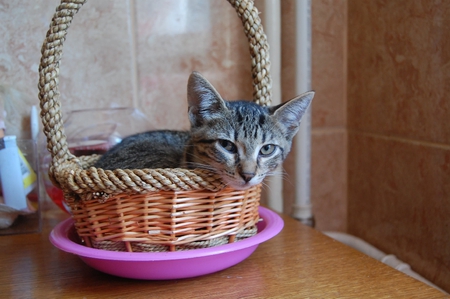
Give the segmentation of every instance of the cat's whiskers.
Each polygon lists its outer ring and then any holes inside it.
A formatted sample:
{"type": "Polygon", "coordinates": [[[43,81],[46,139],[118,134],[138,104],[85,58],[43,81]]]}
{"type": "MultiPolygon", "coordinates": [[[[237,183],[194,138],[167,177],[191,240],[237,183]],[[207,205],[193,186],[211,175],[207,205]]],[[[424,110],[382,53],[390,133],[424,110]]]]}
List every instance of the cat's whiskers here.
{"type": "Polygon", "coordinates": [[[213,167],[210,165],[201,163],[191,162],[186,162],[187,166],[192,169],[197,168],[198,168],[211,171],[212,172],[217,173],[217,169],[213,167]]]}
{"type": "Polygon", "coordinates": [[[218,169],[207,163],[202,161],[202,160],[204,160],[199,157],[192,155],[190,156],[193,157],[194,157],[203,162],[203,163],[196,162],[186,161],[186,165],[190,168],[199,168],[204,169],[210,171],[214,173],[218,173],[218,169]]]}
{"type": "Polygon", "coordinates": [[[290,177],[288,173],[283,169],[276,169],[278,170],[271,171],[267,173],[266,173],[265,177],[281,177],[282,181],[286,181],[287,182],[291,185],[292,185],[292,181],[289,179],[290,177]]]}
{"type": "Polygon", "coordinates": [[[261,184],[263,189],[264,190],[271,191],[271,187],[270,184],[268,184],[264,179],[261,184]]]}
{"type": "Polygon", "coordinates": [[[294,186],[295,185],[291,178],[291,177],[283,168],[282,172],[283,171],[282,177],[284,182],[288,183],[290,186],[294,186]]]}
{"type": "Polygon", "coordinates": [[[266,176],[273,176],[280,175],[282,176],[286,174],[285,170],[280,167],[277,167],[276,169],[268,171],[266,174],[266,176]]]}

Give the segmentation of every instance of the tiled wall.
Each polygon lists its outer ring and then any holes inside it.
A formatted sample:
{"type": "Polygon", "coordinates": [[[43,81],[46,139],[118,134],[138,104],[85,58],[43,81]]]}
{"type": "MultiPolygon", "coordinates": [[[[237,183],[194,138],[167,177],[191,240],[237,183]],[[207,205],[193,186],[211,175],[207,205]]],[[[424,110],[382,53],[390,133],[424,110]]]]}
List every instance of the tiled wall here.
{"type": "MultiPolygon", "coordinates": [[[[75,17],[68,33],[63,52],[60,76],[61,101],[66,112],[71,110],[123,106],[135,106],[152,118],[152,126],[172,129],[188,127],[186,97],[186,83],[191,70],[201,71],[227,99],[251,99],[252,92],[248,46],[240,21],[232,7],[225,1],[189,0],[143,1],[115,1],[99,0],[88,2],[75,17]]],[[[39,0],[29,3],[1,0],[0,5],[0,31],[2,41],[0,45],[0,84],[23,94],[27,104],[36,104],[38,69],[40,49],[54,11],[59,1],[39,0]]],[[[13,101],[19,113],[8,117],[18,130],[8,129],[17,134],[27,134],[27,120],[21,121],[27,112],[18,99],[13,101]]]]}
{"type": "Polygon", "coordinates": [[[392,253],[411,265],[413,269],[443,288],[450,292],[450,83],[450,1],[369,1],[349,0],[348,47],[348,166],[349,170],[348,185],[348,232],[361,237],[387,253],[392,253]]]}

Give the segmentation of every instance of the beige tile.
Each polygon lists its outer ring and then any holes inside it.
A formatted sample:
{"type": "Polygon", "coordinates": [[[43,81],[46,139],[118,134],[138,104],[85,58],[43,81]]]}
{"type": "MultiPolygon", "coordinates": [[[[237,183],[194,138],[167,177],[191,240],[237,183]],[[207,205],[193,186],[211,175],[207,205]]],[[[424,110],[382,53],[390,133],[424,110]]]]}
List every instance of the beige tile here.
{"type": "MultiPolygon", "coordinates": [[[[316,226],[317,230],[336,231],[346,231],[347,227],[347,212],[346,208],[347,204],[346,183],[346,134],[344,130],[313,130],[312,134],[311,163],[311,198],[316,226]]],[[[284,165],[286,173],[284,185],[284,195],[285,201],[284,208],[284,212],[290,214],[295,200],[295,168],[297,164],[295,161],[295,156],[292,152],[284,165]]]]}
{"type": "MultiPolygon", "coordinates": [[[[312,9],[312,60],[311,64],[312,70],[312,88],[317,92],[312,105],[312,126],[316,128],[321,127],[343,127],[346,123],[346,54],[346,0],[332,1],[311,1],[312,9]]],[[[282,12],[282,80],[283,100],[288,100],[296,95],[295,83],[296,51],[295,37],[296,33],[295,18],[295,1],[287,0],[281,2],[282,12]]]]}
{"type": "Polygon", "coordinates": [[[286,101],[295,96],[297,92],[296,89],[296,48],[295,37],[296,33],[295,18],[295,0],[285,0],[281,2],[281,12],[283,17],[281,19],[281,41],[282,45],[281,50],[281,80],[282,100],[286,101]]]}
{"type": "Polygon", "coordinates": [[[186,96],[186,85],[189,74],[195,70],[201,72],[216,88],[225,99],[251,99],[252,95],[251,75],[250,71],[251,67],[247,41],[240,21],[231,5],[224,1],[184,1],[182,5],[177,1],[156,2],[152,1],[136,1],[137,25],[137,54],[139,81],[139,99],[140,107],[149,115],[154,116],[159,127],[176,129],[188,127],[186,96]]]}
{"type": "Polygon", "coordinates": [[[38,68],[40,57],[40,49],[50,22],[51,16],[56,6],[59,1],[55,0],[49,1],[38,0],[31,3],[20,1],[0,1],[0,96],[7,106],[9,114],[7,119],[9,126],[6,133],[24,138],[30,138],[29,119],[30,105],[38,105],[37,91],[38,73],[38,68]]]}
{"type": "MultiPolygon", "coordinates": [[[[75,17],[68,31],[64,46],[59,76],[59,87],[64,118],[72,110],[124,106],[132,106],[130,48],[127,22],[128,18],[126,2],[118,0],[112,1],[101,0],[88,2],[75,17]]],[[[6,15],[10,20],[5,23],[8,34],[4,38],[8,40],[7,49],[0,49],[0,53],[5,53],[11,66],[2,82],[10,82],[10,85],[30,98],[29,103],[38,105],[37,93],[38,69],[40,58],[40,49],[49,26],[51,19],[59,1],[34,1],[32,5],[18,2],[8,5],[6,15]],[[15,36],[16,32],[22,36],[15,36]]],[[[23,123],[20,131],[25,132],[29,130],[28,114],[29,106],[25,104],[26,110],[22,108],[17,115],[16,123],[23,123]]],[[[19,100],[15,100],[15,106],[19,107],[23,104],[19,100]]]]}
{"type": "Polygon", "coordinates": [[[346,157],[347,145],[347,138],[345,130],[330,131],[326,130],[317,132],[313,130],[312,137],[311,172],[311,194],[314,214],[316,222],[316,229],[323,231],[340,231],[345,232],[347,229],[347,161],[346,157]]]}
{"type": "Polygon", "coordinates": [[[63,52],[60,76],[60,86],[62,103],[65,111],[76,109],[85,109],[124,106],[133,106],[132,95],[132,79],[130,41],[128,30],[127,2],[118,0],[111,1],[102,0],[98,1],[90,1],[85,4],[74,18],[72,25],[69,29],[63,52]]]}
{"type": "Polygon", "coordinates": [[[414,270],[443,288],[450,289],[449,259],[450,245],[450,175],[450,147],[438,147],[433,145],[394,139],[383,136],[353,133],[349,132],[348,195],[348,228],[349,232],[364,239],[385,252],[394,254],[405,262],[410,264],[414,270]]]}
{"type": "Polygon", "coordinates": [[[349,0],[348,51],[348,100],[349,126],[353,129],[446,144],[450,144],[450,131],[447,125],[450,115],[450,102],[447,97],[450,92],[450,39],[446,38],[450,29],[450,20],[447,16],[450,12],[450,2],[446,1],[425,2],[421,1],[369,1],[349,0]]]}
{"type": "Polygon", "coordinates": [[[312,107],[312,123],[313,127],[343,127],[346,123],[346,45],[347,9],[347,0],[332,1],[321,0],[317,1],[312,1],[312,50],[312,88],[317,92],[312,107]]]}

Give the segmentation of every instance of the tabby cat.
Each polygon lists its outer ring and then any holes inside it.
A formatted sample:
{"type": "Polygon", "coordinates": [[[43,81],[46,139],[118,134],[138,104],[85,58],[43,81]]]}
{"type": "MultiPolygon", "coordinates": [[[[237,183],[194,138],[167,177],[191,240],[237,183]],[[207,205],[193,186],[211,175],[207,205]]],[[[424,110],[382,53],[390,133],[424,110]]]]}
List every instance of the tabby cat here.
{"type": "Polygon", "coordinates": [[[193,72],[190,76],[188,82],[188,114],[191,126],[190,131],[172,131],[166,130],[145,132],[130,136],[124,139],[101,157],[94,166],[105,169],[182,168],[200,168],[207,169],[220,174],[226,184],[236,189],[245,189],[260,183],[266,176],[277,168],[285,159],[291,148],[292,139],[298,130],[301,119],[314,96],[314,92],[307,92],[285,103],[276,106],[264,107],[249,101],[225,101],[208,81],[199,72],[193,72]]]}

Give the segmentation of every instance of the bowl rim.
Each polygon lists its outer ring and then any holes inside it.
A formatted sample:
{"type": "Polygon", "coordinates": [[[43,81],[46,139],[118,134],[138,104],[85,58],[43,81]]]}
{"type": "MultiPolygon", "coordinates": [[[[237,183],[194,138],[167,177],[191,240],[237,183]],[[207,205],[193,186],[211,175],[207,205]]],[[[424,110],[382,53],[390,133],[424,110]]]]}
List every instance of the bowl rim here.
{"type": "Polygon", "coordinates": [[[87,258],[91,258],[103,260],[128,261],[161,261],[189,259],[194,258],[210,256],[236,251],[259,245],[275,236],[282,230],[284,223],[281,217],[275,212],[260,206],[259,213],[265,224],[264,228],[255,235],[238,242],[212,247],[182,251],[168,252],[126,252],[110,251],[88,247],[74,242],[68,238],[69,231],[73,228],[74,221],[71,217],[59,223],[51,232],[49,238],[51,243],[60,250],[87,258]]]}

